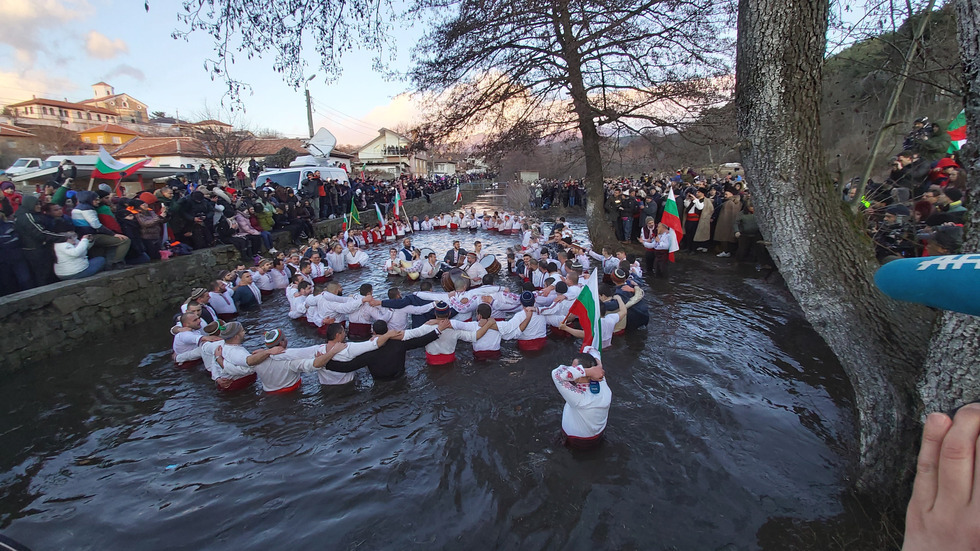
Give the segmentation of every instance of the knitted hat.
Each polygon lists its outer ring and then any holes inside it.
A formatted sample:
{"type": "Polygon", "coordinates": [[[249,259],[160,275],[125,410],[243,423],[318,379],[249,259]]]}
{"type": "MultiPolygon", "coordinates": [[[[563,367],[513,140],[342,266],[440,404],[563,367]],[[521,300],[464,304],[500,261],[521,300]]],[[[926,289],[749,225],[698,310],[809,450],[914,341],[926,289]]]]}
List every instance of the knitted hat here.
{"type": "Polygon", "coordinates": [[[231,322],[225,326],[224,330],[221,330],[219,334],[222,339],[228,339],[233,337],[237,335],[243,331],[243,327],[241,323],[235,321],[231,322]]]}
{"type": "Polygon", "coordinates": [[[204,333],[210,336],[214,336],[219,335],[221,331],[225,328],[223,324],[219,321],[213,321],[204,326],[203,329],[204,333]]]}
{"type": "Polygon", "coordinates": [[[193,288],[190,295],[190,300],[195,300],[205,295],[208,291],[203,288],[193,288]]]}
{"type": "Polygon", "coordinates": [[[157,197],[153,193],[147,192],[143,192],[138,195],[139,199],[148,204],[152,204],[158,202],[157,197]]]}
{"type": "Polygon", "coordinates": [[[438,301],[435,305],[435,315],[438,317],[448,317],[450,313],[450,307],[446,302],[442,301],[438,301]]]}
{"type": "Polygon", "coordinates": [[[528,291],[524,291],[520,296],[520,302],[522,306],[527,307],[533,306],[535,302],[535,298],[534,293],[528,291]]]}
{"type": "Polygon", "coordinates": [[[278,329],[272,329],[264,333],[264,342],[266,346],[274,346],[283,336],[282,332],[278,329]]]}
{"type": "Polygon", "coordinates": [[[98,189],[99,191],[103,191],[108,195],[112,193],[112,188],[108,184],[102,183],[103,184],[99,184],[98,189]]]}

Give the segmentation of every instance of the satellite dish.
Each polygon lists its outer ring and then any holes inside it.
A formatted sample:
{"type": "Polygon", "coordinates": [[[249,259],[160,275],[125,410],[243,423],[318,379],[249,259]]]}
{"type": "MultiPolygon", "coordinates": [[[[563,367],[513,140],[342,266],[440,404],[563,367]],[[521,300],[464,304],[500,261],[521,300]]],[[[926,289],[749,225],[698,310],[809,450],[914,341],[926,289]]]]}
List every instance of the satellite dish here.
{"type": "Polygon", "coordinates": [[[306,148],[317,156],[327,157],[336,145],[337,141],[335,136],[326,129],[321,127],[307,143],[306,148]]]}

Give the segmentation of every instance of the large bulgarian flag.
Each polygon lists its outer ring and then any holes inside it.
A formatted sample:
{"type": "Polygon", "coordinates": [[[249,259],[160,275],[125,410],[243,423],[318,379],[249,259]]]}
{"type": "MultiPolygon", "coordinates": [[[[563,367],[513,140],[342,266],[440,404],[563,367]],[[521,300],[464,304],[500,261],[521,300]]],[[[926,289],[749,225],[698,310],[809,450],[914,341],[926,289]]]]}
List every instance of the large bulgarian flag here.
{"type": "Polygon", "coordinates": [[[129,164],[123,163],[115,159],[106,151],[104,147],[100,146],[99,151],[98,159],[92,174],[92,178],[115,180],[120,180],[124,177],[132,174],[153,160],[149,158],[129,164]]]}
{"type": "Polygon", "coordinates": [[[400,192],[396,189],[394,199],[394,215],[396,219],[398,219],[402,209],[403,203],[400,192]]]}
{"type": "Polygon", "coordinates": [[[664,207],[664,210],[661,221],[675,232],[676,242],[672,244],[669,250],[669,261],[675,262],[674,252],[679,249],[678,243],[682,240],[683,234],[683,227],[680,220],[678,208],[672,185],[669,188],[669,195],[664,207]]]}
{"type": "Polygon", "coordinates": [[[582,348],[583,352],[588,345],[601,353],[602,340],[600,318],[598,286],[599,277],[597,269],[594,269],[586,283],[568,312],[577,316],[584,333],[582,348]]]}
{"type": "Polygon", "coordinates": [[[952,142],[947,152],[948,153],[953,153],[957,151],[965,144],[967,140],[965,110],[961,110],[957,117],[951,122],[947,128],[947,131],[950,136],[952,142]]]}

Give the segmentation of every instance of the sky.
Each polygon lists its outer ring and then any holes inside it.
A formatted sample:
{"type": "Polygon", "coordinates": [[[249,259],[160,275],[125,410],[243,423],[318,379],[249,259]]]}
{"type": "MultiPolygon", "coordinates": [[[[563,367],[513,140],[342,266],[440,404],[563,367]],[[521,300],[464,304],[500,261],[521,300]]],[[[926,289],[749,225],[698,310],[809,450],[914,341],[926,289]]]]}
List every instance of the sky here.
{"type": "MultiPolygon", "coordinates": [[[[293,90],[273,68],[272,57],[235,62],[233,75],[252,86],[252,94],[243,96],[244,113],[230,114],[221,104],[227,87],[222,80],[213,81],[203,62],[214,55],[210,37],[195,33],[187,41],[170,37],[181,25],[177,18],[181,3],[173,0],[150,0],[148,13],[140,0],[1,0],[0,19],[4,23],[0,38],[0,105],[19,102],[35,96],[75,102],[92,97],[91,85],[102,81],[148,105],[150,112],[162,111],[193,122],[206,112],[217,113],[222,120],[254,129],[272,129],[292,138],[308,136],[304,90],[293,90]]],[[[378,129],[411,122],[414,112],[412,101],[403,94],[408,88],[408,82],[390,82],[372,70],[372,53],[355,51],[344,56],[344,73],[336,82],[326,83],[322,76],[314,78],[309,85],[314,107],[314,130],[322,126],[336,135],[339,144],[362,145],[377,135],[378,129]]],[[[397,58],[392,67],[407,68],[412,47],[422,30],[402,27],[396,31],[397,58]]],[[[312,77],[319,63],[314,54],[307,53],[308,75],[312,77]]]]}

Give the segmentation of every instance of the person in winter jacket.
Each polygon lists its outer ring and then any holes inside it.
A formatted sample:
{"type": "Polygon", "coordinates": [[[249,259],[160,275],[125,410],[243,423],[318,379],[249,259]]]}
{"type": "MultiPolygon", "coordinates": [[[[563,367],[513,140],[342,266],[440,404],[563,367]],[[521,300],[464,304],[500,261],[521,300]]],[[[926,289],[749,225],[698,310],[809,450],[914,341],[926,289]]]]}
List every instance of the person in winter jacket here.
{"type": "Polygon", "coordinates": [[[23,201],[23,196],[20,192],[16,191],[15,185],[9,181],[4,181],[0,186],[0,190],[2,190],[2,195],[0,195],[0,211],[8,217],[12,217],[20,207],[23,201]]]}
{"type": "Polygon", "coordinates": [[[122,263],[131,245],[130,240],[124,235],[114,232],[107,228],[101,223],[97,210],[99,199],[95,192],[85,190],[77,192],[78,205],[72,210],[72,222],[78,234],[83,235],[93,235],[93,246],[89,254],[105,256],[108,267],[114,267],[122,263]]]}
{"type": "Polygon", "coordinates": [[[102,270],[105,264],[105,257],[97,256],[91,259],[87,257],[88,250],[94,245],[91,233],[79,239],[77,234],[69,233],[66,242],[54,244],[54,249],[57,259],[54,269],[56,275],[62,280],[79,279],[91,276],[102,270]]]}
{"type": "Polygon", "coordinates": [[[22,252],[30,268],[34,286],[41,286],[54,282],[53,259],[50,244],[66,241],[66,234],[49,231],[39,220],[40,208],[39,198],[28,194],[15,216],[14,228],[19,238],[22,252]]]}

